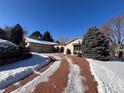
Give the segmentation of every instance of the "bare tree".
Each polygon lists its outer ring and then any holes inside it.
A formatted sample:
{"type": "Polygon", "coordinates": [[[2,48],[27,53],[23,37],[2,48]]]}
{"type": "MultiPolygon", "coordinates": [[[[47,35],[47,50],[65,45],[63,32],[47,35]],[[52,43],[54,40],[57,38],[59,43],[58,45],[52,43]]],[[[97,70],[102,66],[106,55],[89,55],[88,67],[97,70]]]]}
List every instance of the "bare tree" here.
{"type": "Polygon", "coordinates": [[[101,30],[103,31],[110,40],[111,44],[111,49],[113,52],[113,54],[118,56],[118,54],[120,50],[121,45],[123,44],[124,38],[124,14],[120,15],[112,19],[102,26],[101,30]]]}
{"type": "Polygon", "coordinates": [[[58,39],[58,40],[61,44],[65,44],[68,40],[69,42],[69,38],[66,36],[60,36],[58,39]]]}

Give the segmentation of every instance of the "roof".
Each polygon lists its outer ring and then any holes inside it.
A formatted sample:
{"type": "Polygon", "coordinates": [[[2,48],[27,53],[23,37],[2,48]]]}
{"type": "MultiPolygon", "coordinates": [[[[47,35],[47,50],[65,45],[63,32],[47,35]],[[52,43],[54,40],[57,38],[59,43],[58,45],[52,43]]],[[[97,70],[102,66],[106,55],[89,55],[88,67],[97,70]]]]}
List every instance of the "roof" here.
{"type": "Polygon", "coordinates": [[[70,41],[65,44],[66,45],[78,39],[79,39],[81,38],[76,38],[70,41]]]}
{"type": "Polygon", "coordinates": [[[58,43],[51,42],[40,40],[33,39],[28,37],[25,37],[26,40],[31,43],[43,44],[46,45],[56,45],[58,43]]]}

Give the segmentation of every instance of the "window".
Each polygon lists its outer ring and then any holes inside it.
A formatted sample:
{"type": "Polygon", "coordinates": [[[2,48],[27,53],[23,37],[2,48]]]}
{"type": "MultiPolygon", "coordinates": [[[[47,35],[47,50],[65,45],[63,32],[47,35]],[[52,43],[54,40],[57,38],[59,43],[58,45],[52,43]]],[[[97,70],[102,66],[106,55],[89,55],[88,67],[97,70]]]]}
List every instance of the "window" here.
{"type": "Polygon", "coordinates": [[[74,45],[74,51],[81,51],[81,45],[74,45]]]}

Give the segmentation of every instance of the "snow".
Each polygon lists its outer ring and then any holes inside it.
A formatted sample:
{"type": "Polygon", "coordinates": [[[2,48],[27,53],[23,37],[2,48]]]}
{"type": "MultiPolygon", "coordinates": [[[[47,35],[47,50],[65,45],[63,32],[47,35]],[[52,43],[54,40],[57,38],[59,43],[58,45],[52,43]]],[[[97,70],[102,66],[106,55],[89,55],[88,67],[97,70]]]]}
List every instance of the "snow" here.
{"type": "Polygon", "coordinates": [[[2,66],[0,66],[0,92],[9,85],[19,81],[21,79],[22,79],[27,76],[34,72],[40,68],[44,66],[50,62],[50,58],[49,60],[48,56],[45,56],[41,54],[36,53],[32,53],[33,55],[33,57],[27,60],[20,61],[16,63],[6,65],[2,66]]]}
{"type": "Polygon", "coordinates": [[[82,80],[85,79],[84,77],[80,75],[80,67],[76,64],[74,64],[73,60],[70,58],[66,58],[69,64],[70,69],[69,67],[70,72],[68,76],[69,80],[68,81],[67,87],[64,89],[64,93],[84,93],[85,92],[85,88],[87,88],[83,85],[82,80]]]}
{"type": "Polygon", "coordinates": [[[3,48],[1,47],[6,48],[7,48],[11,46],[17,47],[17,45],[11,42],[6,40],[0,39],[0,48],[3,48]]]}
{"type": "Polygon", "coordinates": [[[59,61],[55,61],[48,69],[41,73],[40,74],[40,75],[35,78],[34,79],[23,86],[17,89],[10,93],[27,93],[34,92],[32,91],[36,89],[35,88],[39,83],[43,82],[47,82],[48,81],[50,76],[53,75],[54,72],[59,68],[61,63],[61,59],[59,57],[55,58],[59,61]]]}
{"type": "Polygon", "coordinates": [[[92,74],[92,76],[93,74],[95,79],[98,83],[98,87],[97,85],[98,91],[100,93],[124,93],[124,63],[120,61],[101,61],[90,59],[87,58],[88,63],[89,62],[92,74]]]}
{"type": "Polygon", "coordinates": [[[50,45],[56,45],[56,43],[52,42],[45,41],[41,40],[32,39],[32,38],[25,37],[25,39],[29,42],[41,44],[50,45]]]}

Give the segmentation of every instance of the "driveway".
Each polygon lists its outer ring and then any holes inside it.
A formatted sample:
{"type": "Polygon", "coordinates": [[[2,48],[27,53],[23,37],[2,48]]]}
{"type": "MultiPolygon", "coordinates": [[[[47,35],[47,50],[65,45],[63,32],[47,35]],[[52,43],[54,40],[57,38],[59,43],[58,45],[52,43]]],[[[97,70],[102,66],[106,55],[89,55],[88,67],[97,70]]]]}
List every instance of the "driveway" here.
{"type": "Polygon", "coordinates": [[[97,84],[94,80],[94,78],[91,74],[89,64],[85,59],[86,58],[79,58],[73,55],[54,54],[53,54],[46,54],[49,56],[53,58],[59,57],[59,60],[54,62],[52,62],[46,66],[42,68],[36,72],[27,77],[22,80],[18,81],[20,82],[9,86],[6,88],[4,93],[11,93],[9,92],[16,93],[98,93],[97,90],[97,84]]]}

